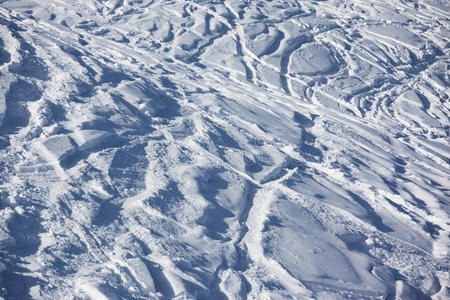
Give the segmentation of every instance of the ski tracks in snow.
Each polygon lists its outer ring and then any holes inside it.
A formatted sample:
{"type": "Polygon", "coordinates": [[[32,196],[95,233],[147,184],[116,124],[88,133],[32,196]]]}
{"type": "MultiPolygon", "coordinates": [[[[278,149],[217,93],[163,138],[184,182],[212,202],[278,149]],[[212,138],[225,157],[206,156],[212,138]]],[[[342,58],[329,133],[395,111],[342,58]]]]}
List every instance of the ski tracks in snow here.
{"type": "Polygon", "coordinates": [[[205,299],[346,298],[357,299],[446,297],[448,276],[448,127],[448,41],[446,22],[449,8],[439,2],[367,2],[231,1],[138,1],[128,0],[88,1],[82,0],[37,2],[20,0],[0,2],[0,177],[0,242],[3,297],[59,298],[69,296],[94,299],[193,298],[205,299]]]}

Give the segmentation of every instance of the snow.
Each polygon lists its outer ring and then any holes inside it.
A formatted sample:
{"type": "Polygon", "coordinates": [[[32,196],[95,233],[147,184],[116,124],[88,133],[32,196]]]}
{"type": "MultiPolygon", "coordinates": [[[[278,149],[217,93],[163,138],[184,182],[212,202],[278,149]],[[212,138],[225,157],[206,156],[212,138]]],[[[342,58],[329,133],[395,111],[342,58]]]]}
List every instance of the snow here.
{"type": "Polygon", "coordinates": [[[5,99],[6,98],[2,97],[0,99],[0,126],[2,123],[5,115],[6,109],[6,104],[5,99]]]}
{"type": "Polygon", "coordinates": [[[303,46],[292,53],[290,65],[290,72],[293,73],[298,72],[296,73],[307,75],[316,75],[329,72],[336,67],[337,63],[331,55],[330,51],[324,46],[315,44],[309,45],[309,44],[303,46]]]}
{"type": "Polygon", "coordinates": [[[445,299],[449,298],[449,135],[449,5],[444,1],[350,1],[332,0],[316,1],[70,0],[64,1],[0,0],[0,299],[445,299]]]}

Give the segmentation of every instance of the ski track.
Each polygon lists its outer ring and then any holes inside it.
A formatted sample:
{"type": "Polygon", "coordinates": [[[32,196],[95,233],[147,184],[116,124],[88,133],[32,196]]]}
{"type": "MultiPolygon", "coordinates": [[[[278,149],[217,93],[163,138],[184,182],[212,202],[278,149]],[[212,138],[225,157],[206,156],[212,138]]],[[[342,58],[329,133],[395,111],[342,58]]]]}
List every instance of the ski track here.
{"type": "Polygon", "coordinates": [[[449,143],[449,6],[443,1],[313,1],[83,0],[58,1],[2,0],[0,8],[0,299],[448,299],[450,150],[449,143]]]}

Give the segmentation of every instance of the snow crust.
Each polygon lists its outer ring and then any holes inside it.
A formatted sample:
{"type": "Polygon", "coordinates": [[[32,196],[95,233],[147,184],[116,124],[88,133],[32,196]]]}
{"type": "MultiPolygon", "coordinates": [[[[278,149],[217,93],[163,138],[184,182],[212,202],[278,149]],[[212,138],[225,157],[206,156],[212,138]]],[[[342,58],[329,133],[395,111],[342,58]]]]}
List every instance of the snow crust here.
{"type": "Polygon", "coordinates": [[[450,158],[449,133],[450,7],[446,1],[393,1],[201,0],[0,0],[0,298],[9,299],[449,299],[449,216],[450,158]]]}

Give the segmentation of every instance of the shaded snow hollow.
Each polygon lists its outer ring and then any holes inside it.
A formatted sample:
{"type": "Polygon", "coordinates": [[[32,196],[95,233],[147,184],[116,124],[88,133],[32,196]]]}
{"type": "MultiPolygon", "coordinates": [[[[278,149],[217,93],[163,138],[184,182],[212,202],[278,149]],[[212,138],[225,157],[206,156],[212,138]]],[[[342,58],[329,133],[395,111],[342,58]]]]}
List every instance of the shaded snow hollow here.
{"type": "Polygon", "coordinates": [[[449,144],[449,5],[444,1],[340,1],[328,1],[72,0],[59,1],[1,0],[0,13],[0,298],[11,299],[449,299],[449,144]]]}

